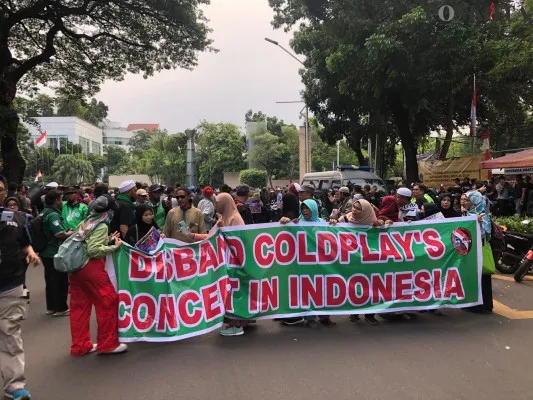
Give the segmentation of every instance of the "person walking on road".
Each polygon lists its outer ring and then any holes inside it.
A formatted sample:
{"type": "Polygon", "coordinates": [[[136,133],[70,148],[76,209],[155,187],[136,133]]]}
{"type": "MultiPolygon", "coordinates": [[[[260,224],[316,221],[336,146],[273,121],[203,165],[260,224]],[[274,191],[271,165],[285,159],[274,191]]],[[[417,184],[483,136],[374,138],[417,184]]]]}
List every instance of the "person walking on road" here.
{"type": "MultiPolygon", "coordinates": [[[[27,400],[31,397],[30,392],[26,387],[26,379],[24,374],[25,364],[25,358],[23,346],[21,323],[28,315],[29,294],[23,287],[27,263],[39,264],[41,261],[32,248],[26,224],[27,220],[23,212],[11,211],[14,218],[0,220],[0,370],[3,381],[4,394],[8,398],[19,400],[27,400]]],[[[4,203],[7,192],[7,183],[4,177],[0,175],[0,204],[4,203]]],[[[2,213],[9,210],[2,209],[2,213]]]]}
{"type": "Polygon", "coordinates": [[[82,356],[96,351],[101,354],[116,354],[125,352],[128,348],[126,344],[120,344],[118,340],[118,295],[113,286],[105,269],[105,257],[119,249],[122,244],[119,233],[115,232],[111,237],[113,244],[109,244],[108,227],[110,220],[109,212],[119,207],[110,195],[103,195],[96,199],[93,205],[93,212],[78,228],[78,232],[87,244],[87,254],[89,261],[83,268],[70,274],[70,300],[71,310],[70,319],[72,343],[71,356],[82,356]],[[94,305],[98,327],[97,334],[97,343],[92,343],[90,336],[90,320],[91,310],[94,305]]]}
{"type": "Polygon", "coordinates": [[[118,209],[113,214],[110,226],[111,232],[119,231],[122,239],[126,236],[128,229],[135,224],[135,204],[137,188],[135,182],[132,180],[123,181],[119,186],[119,194],[117,198],[118,209]]]}
{"type": "Polygon", "coordinates": [[[83,203],[79,202],[79,191],[75,189],[68,189],[63,196],[62,215],[66,228],[69,230],[75,231],[79,224],[87,217],[88,211],[88,207],[83,203]]]}
{"type": "Polygon", "coordinates": [[[61,215],[62,203],[62,194],[55,190],[51,190],[45,196],[45,208],[41,214],[43,218],[43,231],[46,242],[46,247],[40,253],[45,272],[45,284],[47,315],[58,316],[67,316],[70,312],[67,304],[68,290],[68,274],[66,273],[57,271],[54,267],[54,256],[58,253],[60,244],[74,233],[67,228],[61,215]]]}

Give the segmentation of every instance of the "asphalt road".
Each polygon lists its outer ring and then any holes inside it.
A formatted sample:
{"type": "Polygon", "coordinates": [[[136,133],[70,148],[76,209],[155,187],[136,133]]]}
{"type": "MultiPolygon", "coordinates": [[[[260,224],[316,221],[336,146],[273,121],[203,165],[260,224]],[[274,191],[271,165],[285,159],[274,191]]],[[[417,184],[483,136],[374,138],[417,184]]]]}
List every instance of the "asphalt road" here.
{"type": "MultiPolygon", "coordinates": [[[[133,343],[128,354],[113,356],[98,356],[94,354],[79,358],[69,357],[70,338],[68,318],[45,317],[43,270],[38,268],[29,272],[28,283],[32,296],[30,316],[23,329],[27,362],[26,369],[29,389],[36,400],[153,399],[278,400],[340,399],[449,400],[533,399],[533,353],[530,348],[533,338],[533,319],[512,320],[499,315],[479,315],[459,310],[446,310],[443,317],[419,313],[414,320],[403,322],[383,322],[376,326],[370,326],[363,322],[351,323],[344,317],[333,317],[339,323],[336,327],[313,330],[302,327],[283,327],[272,321],[262,321],[240,337],[224,338],[215,333],[174,343],[133,343]]],[[[532,284],[520,285],[505,281],[494,281],[495,298],[515,309],[533,310],[533,288],[532,284]]]]}

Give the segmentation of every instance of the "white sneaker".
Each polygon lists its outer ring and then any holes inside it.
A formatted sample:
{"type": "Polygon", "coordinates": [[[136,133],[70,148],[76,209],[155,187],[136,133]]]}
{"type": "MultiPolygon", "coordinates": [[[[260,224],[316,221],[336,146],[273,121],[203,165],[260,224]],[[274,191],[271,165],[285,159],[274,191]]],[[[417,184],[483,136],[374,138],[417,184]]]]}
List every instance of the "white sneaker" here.
{"type": "Polygon", "coordinates": [[[97,351],[97,344],[95,344],[97,343],[93,344],[93,346],[91,350],[90,349],[88,353],[93,353],[97,351]]]}
{"type": "Polygon", "coordinates": [[[121,343],[118,347],[113,350],[106,352],[98,353],[101,354],[118,354],[123,353],[127,351],[128,347],[126,344],[121,343]]]}

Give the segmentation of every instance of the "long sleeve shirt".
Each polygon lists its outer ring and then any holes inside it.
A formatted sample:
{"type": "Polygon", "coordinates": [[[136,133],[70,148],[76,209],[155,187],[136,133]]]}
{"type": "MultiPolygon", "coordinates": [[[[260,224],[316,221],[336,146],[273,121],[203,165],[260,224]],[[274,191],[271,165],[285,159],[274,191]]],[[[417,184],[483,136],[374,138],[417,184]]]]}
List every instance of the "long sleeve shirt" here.
{"type": "Polygon", "coordinates": [[[108,232],[108,228],[106,224],[102,223],[95,229],[90,233],[86,240],[87,246],[87,254],[90,259],[96,259],[105,257],[106,255],[114,252],[117,248],[113,245],[109,245],[108,232]]]}

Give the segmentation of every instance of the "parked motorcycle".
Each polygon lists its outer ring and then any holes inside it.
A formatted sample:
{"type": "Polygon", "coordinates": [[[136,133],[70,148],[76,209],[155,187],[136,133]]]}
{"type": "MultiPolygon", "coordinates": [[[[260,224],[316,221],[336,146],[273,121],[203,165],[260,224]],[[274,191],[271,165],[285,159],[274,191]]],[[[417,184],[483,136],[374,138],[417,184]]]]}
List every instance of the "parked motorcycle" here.
{"type": "Polygon", "coordinates": [[[528,252],[522,261],[519,267],[516,271],[514,275],[514,278],[516,282],[521,282],[525,276],[529,273],[533,273],[533,246],[528,252]]]}
{"type": "MultiPolygon", "coordinates": [[[[511,274],[517,272],[526,255],[533,247],[533,234],[527,234],[521,233],[504,231],[504,238],[505,248],[496,264],[496,269],[500,272],[506,274],[511,274]]],[[[522,222],[525,226],[532,222],[528,220],[522,222]]]]}

